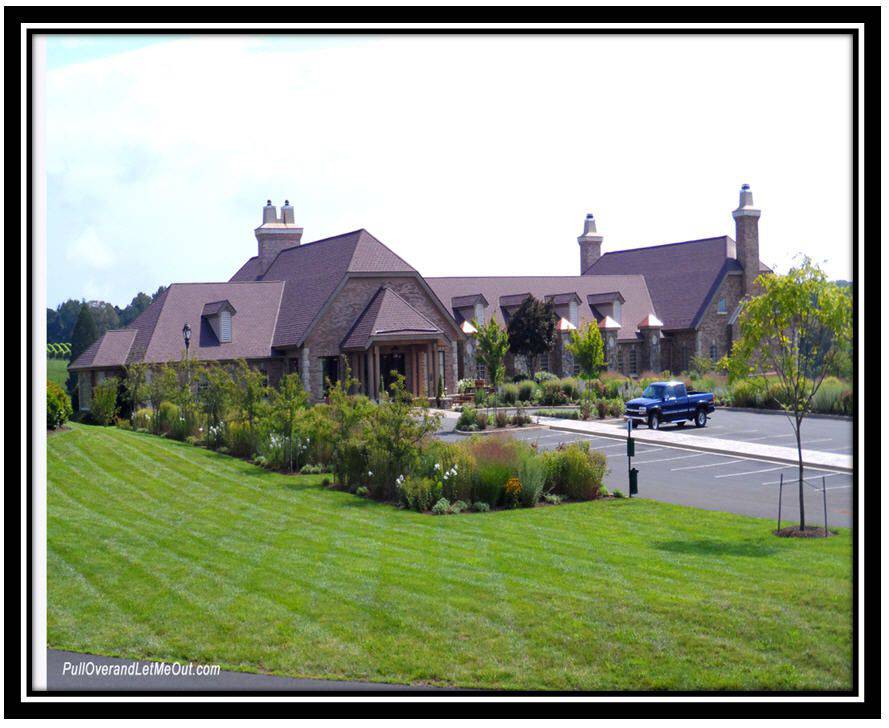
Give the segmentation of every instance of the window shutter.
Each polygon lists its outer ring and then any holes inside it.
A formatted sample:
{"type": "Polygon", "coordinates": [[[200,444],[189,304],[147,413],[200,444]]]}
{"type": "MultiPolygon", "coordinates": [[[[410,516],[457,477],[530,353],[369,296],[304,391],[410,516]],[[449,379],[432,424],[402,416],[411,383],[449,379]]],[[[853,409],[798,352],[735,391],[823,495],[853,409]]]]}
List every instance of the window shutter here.
{"type": "Polygon", "coordinates": [[[224,309],[220,314],[220,322],[221,342],[231,342],[232,335],[231,318],[231,313],[224,309]]]}

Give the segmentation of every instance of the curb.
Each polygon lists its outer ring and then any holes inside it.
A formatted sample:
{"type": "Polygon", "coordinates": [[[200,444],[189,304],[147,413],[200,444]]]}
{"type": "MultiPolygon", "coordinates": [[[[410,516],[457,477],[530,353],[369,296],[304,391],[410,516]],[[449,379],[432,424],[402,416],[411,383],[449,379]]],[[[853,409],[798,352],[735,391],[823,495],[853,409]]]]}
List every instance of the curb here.
{"type": "MultiPolygon", "coordinates": [[[[718,406],[716,409],[721,411],[753,413],[758,414],[781,415],[786,415],[783,410],[762,409],[747,407],[718,406]]],[[[846,421],[852,421],[855,419],[853,416],[836,414],[814,413],[806,414],[806,419],[810,418],[817,419],[828,419],[846,421]]]]}
{"type": "MultiPolygon", "coordinates": [[[[792,454],[785,455],[779,454],[771,454],[765,455],[745,453],[729,447],[704,444],[671,443],[660,439],[650,439],[636,435],[633,439],[646,444],[657,445],[691,451],[695,451],[753,459],[780,464],[796,465],[799,461],[794,450],[787,448],[792,454]]],[[[854,467],[818,463],[806,459],[806,453],[816,452],[803,450],[803,462],[804,466],[840,473],[854,473],[854,467]]],[[[618,440],[626,440],[625,434],[592,432],[559,425],[550,425],[549,429],[560,431],[611,438],[618,440]]]]}
{"type": "Polygon", "coordinates": [[[547,425],[541,424],[532,424],[520,427],[504,428],[496,428],[474,431],[463,431],[456,429],[451,430],[448,434],[455,434],[466,437],[477,435],[485,435],[510,434],[519,431],[524,431],[538,429],[550,429],[547,425]]]}

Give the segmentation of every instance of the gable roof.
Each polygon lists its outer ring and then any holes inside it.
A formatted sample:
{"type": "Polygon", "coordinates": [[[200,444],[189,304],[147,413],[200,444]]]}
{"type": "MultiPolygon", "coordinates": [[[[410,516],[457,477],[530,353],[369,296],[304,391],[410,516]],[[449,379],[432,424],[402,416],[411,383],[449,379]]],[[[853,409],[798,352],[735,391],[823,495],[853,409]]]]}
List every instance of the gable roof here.
{"type": "Polygon", "coordinates": [[[588,276],[627,274],[640,274],[644,276],[658,317],[663,321],[665,330],[693,328],[695,320],[708,299],[715,284],[726,272],[743,270],[736,259],[727,257],[728,246],[734,242],[727,235],[712,238],[605,253],[584,273],[588,276]]]}
{"type": "Polygon", "coordinates": [[[265,282],[205,283],[174,283],[125,329],[108,331],[68,368],[74,369],[105,366],[122,366],[139,361],[157,363],[179,360],[184,349],[182,329],[186,321],[196,329],[190,344],[189,353],[192,358],[204,361],[266,358],[272,354],[272,338],[280,306],[283,283],[278,281],[265,282]],[[206,308],[222,308],[225,303],[239,313],[232,317],[232,342],[220,343],[203,314],[206,308]]]}
{"type": "Polygon", "coordinates": [[[392,289],[384,285],[377,291],[359,316],[343,340],[341,346],[344,350],[353,349],[366,350],[375,338],[381,336],[397,336],[403,334],[407,336],[426,335],[437,335],[442,333],[438,326],[413,307],[392,289]]]}
{"type": "Polygon", "coordinates": [[[592,276],[517,276],[465,277],[430,277],[425,279],[437,296],[447,305],[453,306],[453,299],[468,295],[481,293],[487,301],[496,302],[484,308],[486,321],[493,316],[501,326],[505,325],[502,308],[504,298],[508,301],[519,297],[519,303],[529,294],[543,301],[547,296],[576,292],[582,301],[578,308],[578,323],[582,325],[596,319],[590,306],[583,303],[589,295],[595,294],[619,292],[625,300],[621,316],[624,325],[620,330],[619,338],[623,340],[636,339],[635,323],[657,309],[653,307],[644,277],[640,275],[596,275],[592,276]]]}
{"type": "Polygon", "coordinates": [[[90,367],[117,367],[125,365],[136,334],[136,330],[113,330],[107,332],[87,348],[69,368],[75,370],[90,367]]]}
{"type": "Polygon", "coordinates": [[[417,273],[412,267],[364,229],[284,249],[275,258],[265,273],[258,276],[258,259],[250,258],[230,280],[282,281],[284,285],[280,314],[274,336],[274,346],[281,347],[299,345],[326,304],[349,274],[417,273]]]}
{"type": "Polygon", "coordinates": [[[206,303],[203,308],[201,314],[202,317],[215,315],[224,309],[228,309],[233,314],[237,313],[237,312],[233,305],[227,299],[208,303],[206,303]]]}

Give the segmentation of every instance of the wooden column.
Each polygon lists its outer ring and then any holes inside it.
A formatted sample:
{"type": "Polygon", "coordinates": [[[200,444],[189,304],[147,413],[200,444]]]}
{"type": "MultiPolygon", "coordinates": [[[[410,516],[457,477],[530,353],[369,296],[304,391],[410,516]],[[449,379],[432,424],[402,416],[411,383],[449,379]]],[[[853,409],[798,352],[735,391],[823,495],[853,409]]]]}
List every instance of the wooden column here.
{"type": "Polygon", "coordinates": [[[439,359],[437,347],[437,342],[433,342],[431,345],[432,365],[432,390],[429,395],[431,400],[437,396],[439,376],[439,359]]]}

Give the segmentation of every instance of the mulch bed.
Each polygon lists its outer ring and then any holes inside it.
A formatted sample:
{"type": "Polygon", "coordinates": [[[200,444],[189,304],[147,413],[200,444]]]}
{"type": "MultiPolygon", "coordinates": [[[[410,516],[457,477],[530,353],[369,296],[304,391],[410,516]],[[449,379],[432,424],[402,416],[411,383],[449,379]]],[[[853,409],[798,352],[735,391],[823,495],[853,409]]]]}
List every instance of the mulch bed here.
{"type": "Polygon", "coordinates": [[[826,533],[824,527],[808,527],[804,530],[800,530],[799,526],[790,526],[774,531],[775,535],[780,537],[799,538],[822,538],[828,536],[835,534],[829,530],[826,533]]]}

